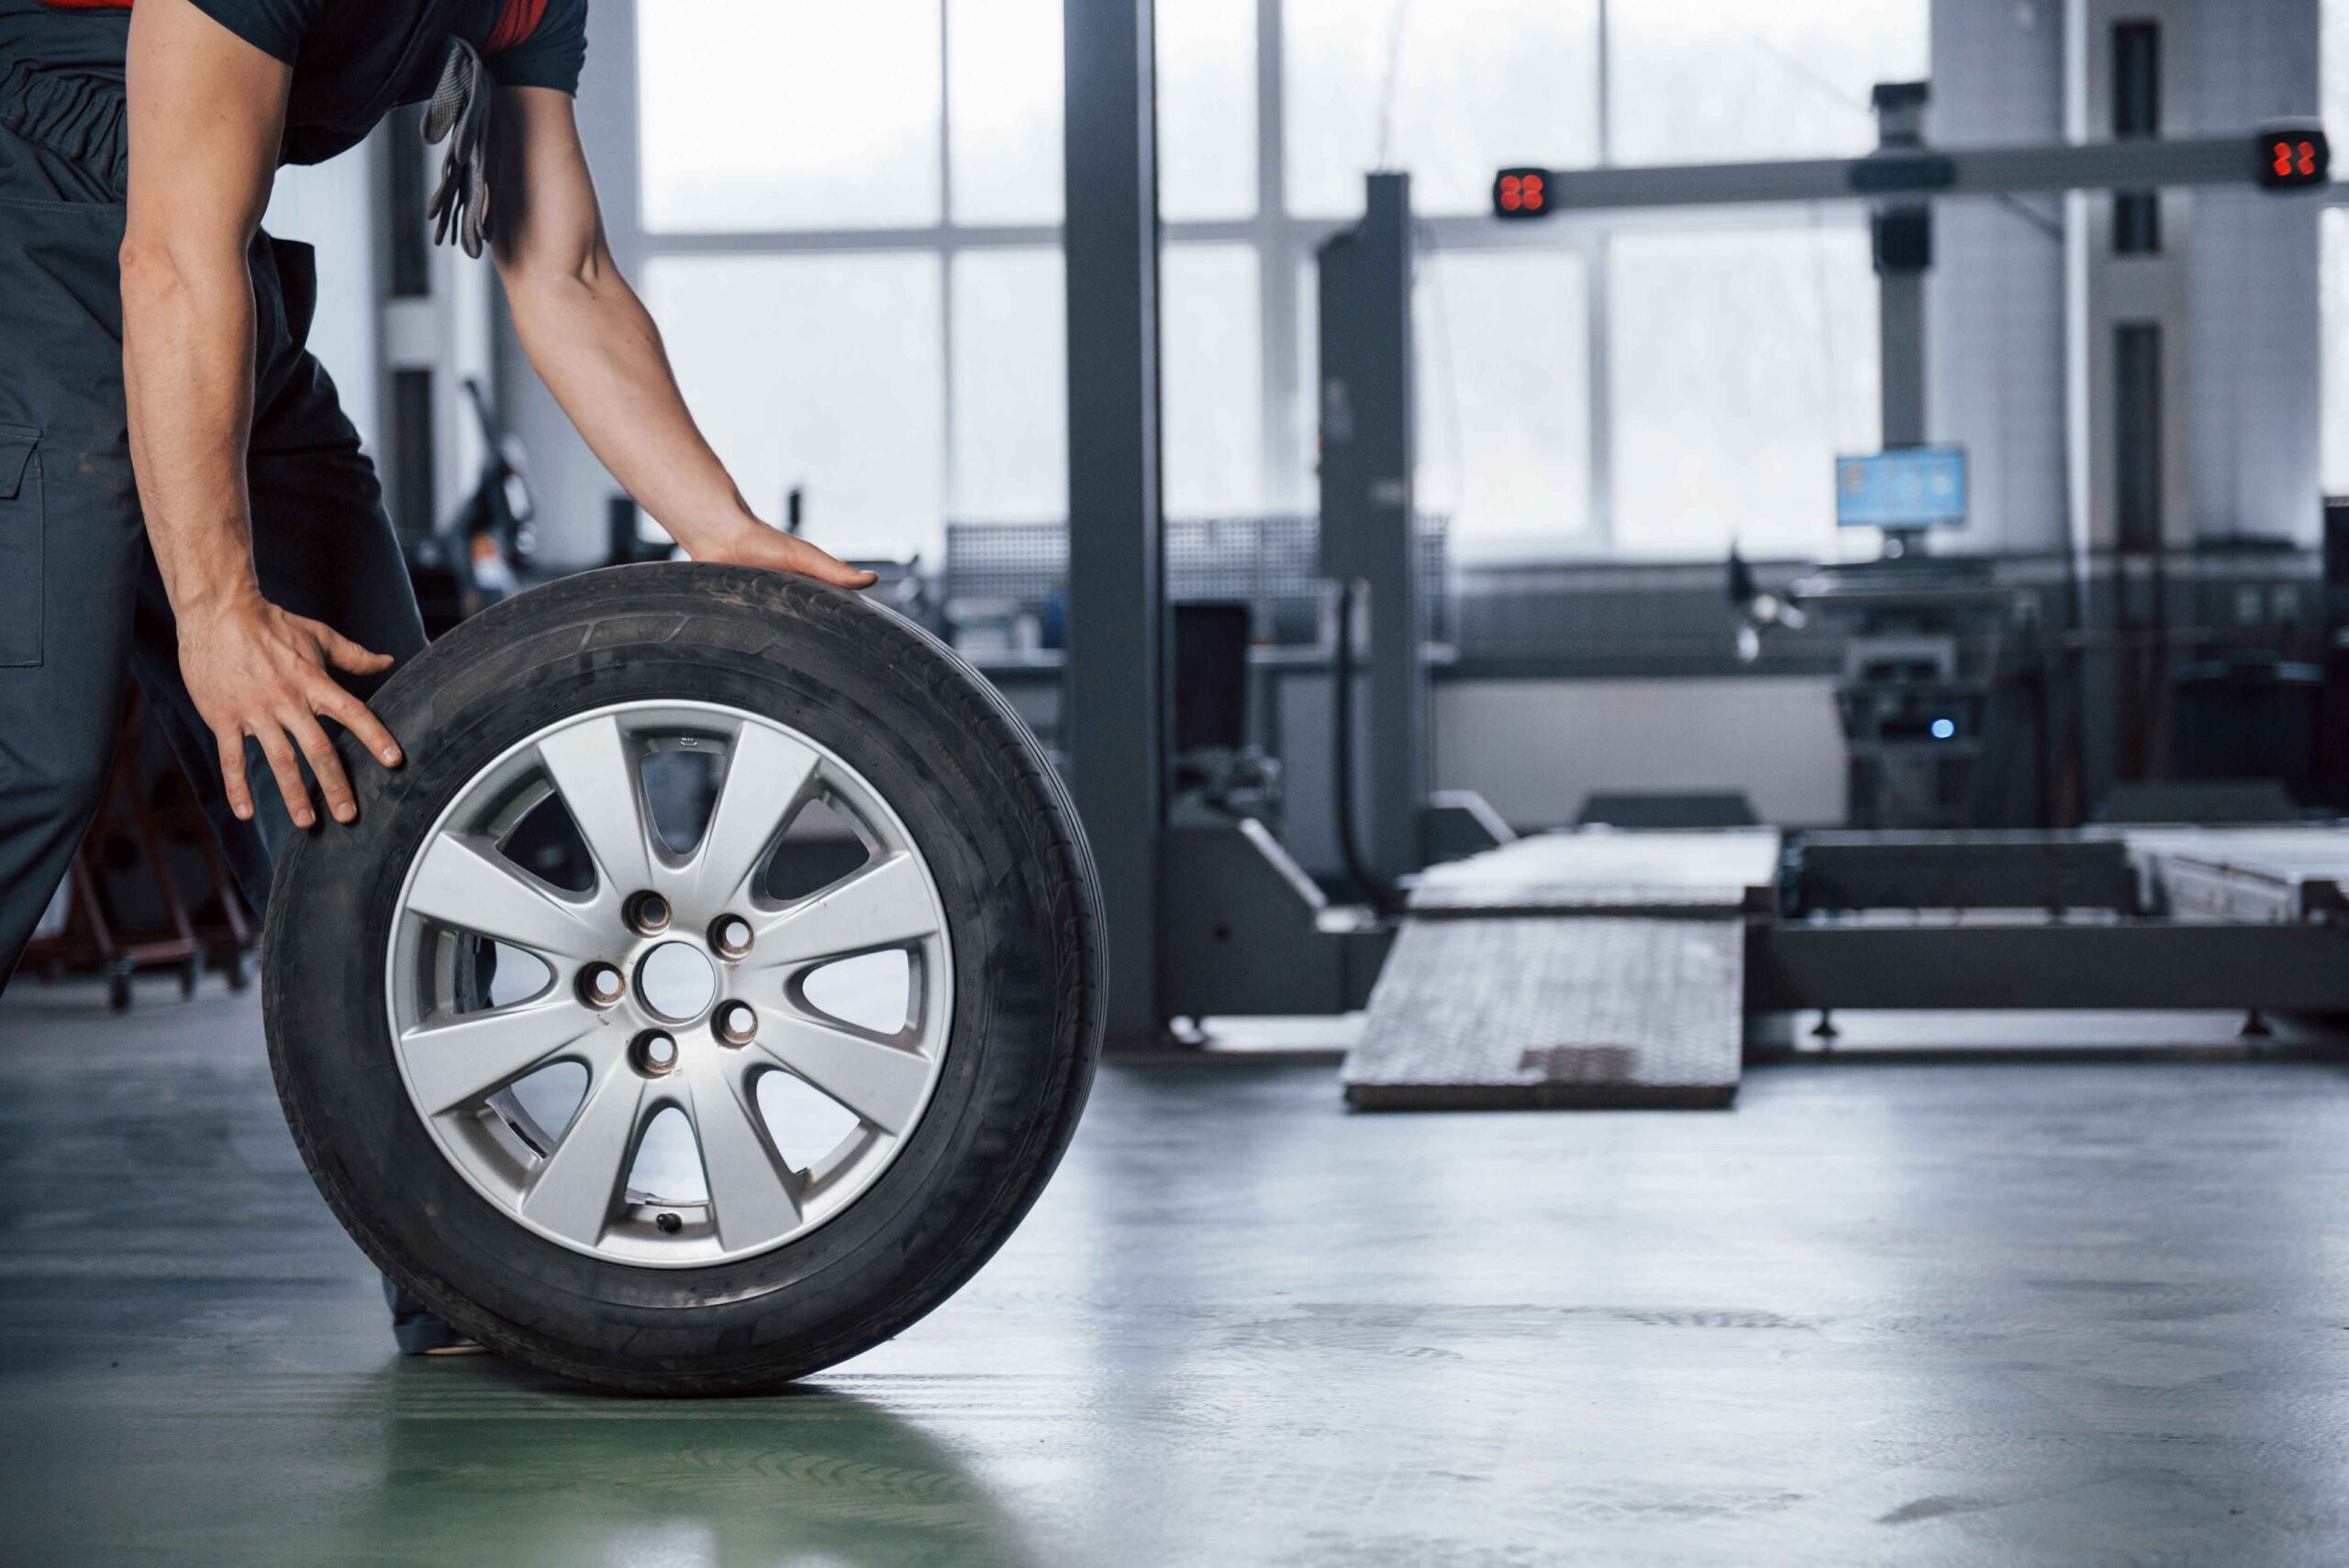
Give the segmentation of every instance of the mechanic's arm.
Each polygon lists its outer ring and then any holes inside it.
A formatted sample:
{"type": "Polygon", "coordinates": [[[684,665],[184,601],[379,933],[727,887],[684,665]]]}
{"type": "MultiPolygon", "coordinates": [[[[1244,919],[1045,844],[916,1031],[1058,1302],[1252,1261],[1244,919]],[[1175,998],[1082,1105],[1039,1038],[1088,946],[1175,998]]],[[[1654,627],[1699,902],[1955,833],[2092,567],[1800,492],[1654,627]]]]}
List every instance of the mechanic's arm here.
{"type": "Polygon", "coordinates": [[[253,564],[246,462],[254,395],[255,303],[246,254],[271,189],[291,71],[182,0],[144,0],[131,19],[127,64],[128,155],[128,224],[120,258],[128,424],[134,466],[146,525],[178,623],[181,667],[194,704],[217,740],[228,797],[239,818],[252,817],[244,738],[259,740],[294,821],[307,828],[315,819],[296,757],[306,754],[337,820],[356,817],[350,784],[317,717],[328,714],[347,726],[387,765],[400,755],[385,728],[327,672],[328,665],[356,673],[377,673],[390,664],[320,623],[285,613],[262,599],[253,564]]]}
{"type": "Polygon", "coordinates": [[[515,87],[499,90],[492,121],[489,184],[491,243],[518,337],[536,370],[595,452],[624,487],[696,559],[769,566],[856,588],[874,579],[755,517],[696,426],[676,385],[655,324],[613,262],[578,134],[571,95],[551,88],[515,87]]]}

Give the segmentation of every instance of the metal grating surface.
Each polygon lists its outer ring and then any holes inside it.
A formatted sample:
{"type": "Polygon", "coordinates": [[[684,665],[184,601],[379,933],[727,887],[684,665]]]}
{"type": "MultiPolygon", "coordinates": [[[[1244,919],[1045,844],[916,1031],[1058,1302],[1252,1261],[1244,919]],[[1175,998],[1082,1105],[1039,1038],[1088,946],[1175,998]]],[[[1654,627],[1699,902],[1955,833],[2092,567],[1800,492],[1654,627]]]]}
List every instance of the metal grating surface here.
{"type": "MultiPolygon", "coordinates": [[[[1308,639],[1330,587],[1318,574],[1318,517],[1286,514],[1274,517],[1169,520],[1165,525],[1168,592],[1174,601],[1239,600],[1256,607],[1259,637],[1274,637],[1281,626],[1302,627],[1308,639]]],[[[943,590],[947,597],[1013,599],[1038,609],[1066,590],[1067,531],[1061,522],[948,524],[943,590]]],[[[1423,635],[1439,639],[1448,635],[1446,518],[1424,516],[1420,520],[1423,635]]]]}
{"type": "Polygon", "coordinates": [[[1720,1107],[1734,1096],[1742,1063],[1744,929],[1742,917],[1652,919],[1598,917],[1413,919],[1404,925],[1371,998],[1363,1036],[1342,1070],[1347,1102],[1364,1109],[1720,1107]]]}

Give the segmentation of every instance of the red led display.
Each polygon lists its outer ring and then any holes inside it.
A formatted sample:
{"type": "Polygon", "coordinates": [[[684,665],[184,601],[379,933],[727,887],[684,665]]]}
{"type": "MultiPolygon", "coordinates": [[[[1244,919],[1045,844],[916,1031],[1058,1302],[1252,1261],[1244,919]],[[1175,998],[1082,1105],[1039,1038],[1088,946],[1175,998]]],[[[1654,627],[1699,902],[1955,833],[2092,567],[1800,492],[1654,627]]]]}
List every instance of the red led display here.
{"type": "Polygon", "coordinates": [[[2263,132],[2259,141],[2261,161],[2259,182],[2268,188],[2288,188],[2322,183],[2329,177],[2330,152],[2328,140],[2322,130],[2310,128],[2263,132]]]}
{"type": "Polygon", "coordinates": [[[1542,169],[1520,168],[1501,171],[1496,178],[1493,189],[1494,211],[1497,217],[1512,220],[1545,217],[1551,209],[1550,172],[1542,169]]]}

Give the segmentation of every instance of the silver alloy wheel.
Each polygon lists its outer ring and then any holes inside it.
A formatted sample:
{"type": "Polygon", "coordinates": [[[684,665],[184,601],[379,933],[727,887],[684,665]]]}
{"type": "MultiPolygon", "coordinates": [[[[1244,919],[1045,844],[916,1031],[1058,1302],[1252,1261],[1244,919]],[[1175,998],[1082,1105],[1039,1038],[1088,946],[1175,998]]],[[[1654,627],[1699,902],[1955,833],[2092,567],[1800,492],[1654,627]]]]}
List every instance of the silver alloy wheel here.
{"type": "Polygon", "coordinates": [[[480,1194],[539,1236],[598,1259],[654,1267],[696,1267],[763,1252],[805,1233],[844,1209],[877,1178],[921,1120],[938,1080],[952,1016],[952,958],[945,911],[930,869],[888,802],[839,755],[780,722],[717,704],[654,701],[614,705],[549,724],[479,771],[441,814],[409,865],[393,924],[385,994],[395,1055],[411,1101],[444,1155],[480,1194]],[[796,815],[818,798],[848,822],[869,857],[853,873],[803,896],[779,902],[763,889],[770,858],[796,815]],[[905,953],[908,992],[903,1027],[883,1031],[824,1013],[807,999],[807,976],[842,959],[889,951],[905,953]],[[775,1072],[799,1078],[853,1115],[855,1129],[802,1168],[784,1157],[761,1108],[760,1079],[775,1072]],[[712,756],[717,793],[698,843],[681,852],[664,840],[647,803],[643,762],[662,751],[712,756]],[[594,863],[594,886],[575,893],[540,879],[504,853],[504,846],[550,795],[559,797],[594,863]],[[707,1196],[679,1201],[628,1185],[647,1126],[671,1106],[688,1118],[699,1152],[707,1196]],[[529,996],[484,1007],[471,976],[479,937],[531,954],[550,973],[529,996]],[[540,1127],[513,1086],[558,1062],[585,1068],[585,1090],[564,1127],[540,1127]]]}

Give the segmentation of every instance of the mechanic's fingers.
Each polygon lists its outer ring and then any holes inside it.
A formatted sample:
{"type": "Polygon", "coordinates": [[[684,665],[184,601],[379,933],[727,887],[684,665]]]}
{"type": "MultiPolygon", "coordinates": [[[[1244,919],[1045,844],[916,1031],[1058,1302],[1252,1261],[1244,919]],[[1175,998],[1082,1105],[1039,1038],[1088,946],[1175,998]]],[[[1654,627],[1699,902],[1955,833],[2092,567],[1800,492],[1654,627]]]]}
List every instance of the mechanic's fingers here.
{"type": "Polygon", "coordinates": [[[802,542],[803,557],[793,568],[800,573],[840,586],[856,588],[867,587],[877,581],[877,574],[870,571],[853,568],[815,546],[802,542]]]}
{"type": "Polygon", "coordinates": [[[225,795],[233,814],[239,821],[250,820],[253,815],[253,806],[246,777],[244,740],[240,733],[228,730],[216,731],[225,795]]]}
{"type": "Polygon", "coordinates": [[[385,766],[397,766],[402,759],[400,749],[391,734],[362,702],[330,681],[322,681],[315,697],[318,711],[336,719],[357,737],[385,766]]]}
{"type": "Polygon", "coordinates": [[[273,722],[255,733],[273,773],[287,810],[295,824],[305,828],[314,826],[316,818],[294,750],[282,728],[273,722]]]}
{"type": "Polygon", "coordinates": [[[318,782],[331,815],[338,822],[348,824],[357,820],[357,807],[349,779],[328,739],[313,715],[289,716],[285,729],[295,738],[318,782]]]}
{"type": "Polygon", "coordinates": [[[364,674],[380,673],[390,668],[394,662],[392,656],[371,651],[322,623],[310,622],[311,627],[328,661],[346,673],[364,674]]]}

